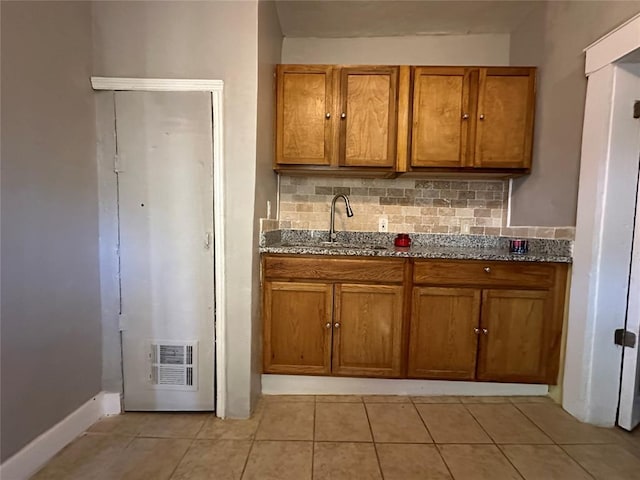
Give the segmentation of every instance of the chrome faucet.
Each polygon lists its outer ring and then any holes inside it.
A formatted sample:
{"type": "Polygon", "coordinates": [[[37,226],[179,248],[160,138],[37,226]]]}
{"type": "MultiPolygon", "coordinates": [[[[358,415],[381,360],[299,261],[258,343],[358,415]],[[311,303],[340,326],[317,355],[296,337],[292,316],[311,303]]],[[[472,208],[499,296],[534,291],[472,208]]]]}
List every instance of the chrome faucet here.
{"type": "Polygon", "coordinates": [[[343,198],[345,202],[346,207],[346,211],[347,217],[353,217],[353,212],[351,208],[348,196],[344,194],[338,194],[334,196],[331,205],[330,225],[329,238],[329,242],[335,242],[337,236],[335,230],[334,224],[335,220],[335,210],[336,202],[339,198],[343,198]]]}

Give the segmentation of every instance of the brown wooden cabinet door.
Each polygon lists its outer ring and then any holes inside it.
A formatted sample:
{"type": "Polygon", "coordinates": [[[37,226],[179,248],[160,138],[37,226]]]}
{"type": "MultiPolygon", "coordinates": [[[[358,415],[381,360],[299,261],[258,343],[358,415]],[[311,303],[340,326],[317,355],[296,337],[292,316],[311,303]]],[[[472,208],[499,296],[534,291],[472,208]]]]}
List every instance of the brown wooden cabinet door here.
{"type": "Polygon", "coordinates": [[[459,379],[473,380],[475,376],[479,325],[481,292],[479,289],[459,288],[414,287],[413,292],[413,304],[410,331],[408,370],[408,376],[415,378],[459,379]]]}
{"type": "Polygon", "coordinates": [[[480,68],[480,83],[477,116],[477,134],[474,164],[478,167],[497,168],[530,168],[531,162],[535,100],[535,68],[517,67],[502,68],[480,68]]]}
{"type": "Polygon", "coordinates": [[[547,379],[547,361],[550,354],[550,345],[553,321],[553,309],[552,294],[548,291],[488,289],[483,291],[481,319],[481,328],[477,375],[478,380],[487,380],[511,382],[544,383],[547,379]]]}
{"type": "Polygon", "coordinates": [[[340,72],[340,83],[341,95],[339,117],[340,126],[339,131],[340,165],[352,167],[394,167],[396,157],[397,97],[398,67],[374,67],[342,68],[340,72]]]}
{"type": "Polygon", "coordinates": [[[472,148],[476,102],[478,70],[459,67],[415,67],[413,71],[413,96],[410,163],[412,167],[462,167],[471,163],[472,148]]]}
{"type": "Polygon", "coordinates": [[[264,329],[264,373],[315,374],[331,374],[331,349],[333,288],[332,284],[265,281],[264,286],[264,303],[263,307],[264,329]]]}
{"type": "Polygon", "coordinates": [[[332,142],[333,130],[332,126],[333,98],[332,66],[277,65],[276,139],[276,163],[286,165],[329,165],[332,157],[332,142]]]}
{"type": "Polygon", "coordinates": [[[401,375],[402,344],[403,286],[394,286],[342,284],[335,286],[335,295],[332,372],[339,375],[378,377],[397,377],[401,375]]]}

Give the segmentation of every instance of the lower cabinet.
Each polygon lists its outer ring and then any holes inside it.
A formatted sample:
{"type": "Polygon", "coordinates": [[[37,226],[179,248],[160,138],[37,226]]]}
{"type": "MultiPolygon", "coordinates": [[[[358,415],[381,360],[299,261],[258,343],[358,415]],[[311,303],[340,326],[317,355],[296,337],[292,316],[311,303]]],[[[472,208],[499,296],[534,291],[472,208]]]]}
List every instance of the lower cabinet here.
{"type": "Polygon", "coordinates": [[[549,353],[554,349],[553,334],[553,312],[552,295],[549,291],[513,290],[488,289],[483,291],[482,302],[481,327],[477,375],[478,380],[489,380],[505,382],[540,383],[547,381],[554,383],[555,378],[549,378],[548,371],[549,353]]]}
{"type": "Polygon", "coordinates": [[[265,261],[265,279],[263,291],[264,347],[264,372],[268,373],[509,382],[556,384],[558,374],[567,270],[567,265],[538,263],[459,260],[427,260],[288,257],[273,255],[265,261]]]}
{"type": "Polygon", "coordinates": [[[412,378],[460,379],[503,382],[556,384],[557,380],[564,307],[564,298],[567,270],[564,264],[524,264],[510,265],[506,262],[453,261],[415,261],[413,297],[408,358],[408,376],[412,378]],[[449,288],[419,285],[451,284],[449,288]],[[508,289],[496,288],[502,286],[514,286],[508,289]]]}
{"type": "Polygon", "coordinates": [[[325,283],[306,283],[269,281],[264,283],[263,298],[264,347],[263,354],[265,371],[272,373],[317,374],[329,374],[331,370],[331,352],[333,293],[333,285],[325,283]]]}
{"type": "Polygon", "coordinates": [[[459,288],[415,287],[413,293],[412,317],[410,333],[408,376],[422,378],[461,379],[471,380],[475,378],[481,292],[477,289],[459,288]]]}
{"type": "Polygon", "coordinates": [[[354,376],[396,378],[403,375],[404,343],[403,331],[404,311],[404,270],[406,262],[402,259],[361,261],[350,259],[341,261],[334,259],[309,261],[309,257],[297,259],[289,257],[277,261],[271,256],[272,262],[266,262],[263,290],[263,318],[264,330],[263,365],[265,373],[354,376]],[[390,284],[381,284],[384,280],[390,284]]]}
{"type": "Polygon", "coordinates": [[[332,372],[337,375],[383,377],[396,377],[401,375],[402,344],[403,286],[338,284],[335,287],[335,303],[333,345],[332,372]]]}

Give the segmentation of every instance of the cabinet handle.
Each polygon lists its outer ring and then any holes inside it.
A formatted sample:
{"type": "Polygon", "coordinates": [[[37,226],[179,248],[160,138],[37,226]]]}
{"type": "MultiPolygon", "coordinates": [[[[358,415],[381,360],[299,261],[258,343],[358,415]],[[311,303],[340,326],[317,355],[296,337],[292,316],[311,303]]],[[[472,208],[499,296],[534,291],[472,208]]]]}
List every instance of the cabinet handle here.
{"type": "Polygon", "coordinates": [[[332,328],[331,327],[331,323],[329,322],[328,322],[325,324],[325,328],[328,329],[332,328]]]}
{"type": "Polygon", "coordinates": [[[341,113],[341,119],[345,119],[346,117],[346,113],[342,112],[344,113],[341,113]]]}
{"type": "Polygon", "coordinates": [[[329,119],[331,118],[331,113],[326,113],[325,116],[328,120],[329,119]]]}
{"type": "Polygon", "coordinates": [[[469,118],[469,114],[466,113],[462,115],[462,119],[465,120],[467,120],[469,118]]]}
{"type": "Polygon", "coordinates": [[[334,325],[334,327],[337,328],[335,329],[340,328],[340,323],[338,322],[337,321],[334,325]]]}
{"type": "Polygon", "coordinates": [[[476,327],[474,328],[474,332],[477,336],[480,332],[480,329],[476,327]]]}
{"type": "Polygon", "coordinates": [[[486,335],[488,334],[488,329],[484,328],[483,327],[482,332],[485,336],[486,335]]]}
{"type": "Polygon", "coordinates": [[[485,115],[484,114],[480,114],[479,118],[480,120],[484,120],[485,119],[485,115]]]}
{"type": "Polygon", "coordinates": [[[484,267],[484,272],[489,273],[491,272],[491,268],[489,267],[484,267]]]}

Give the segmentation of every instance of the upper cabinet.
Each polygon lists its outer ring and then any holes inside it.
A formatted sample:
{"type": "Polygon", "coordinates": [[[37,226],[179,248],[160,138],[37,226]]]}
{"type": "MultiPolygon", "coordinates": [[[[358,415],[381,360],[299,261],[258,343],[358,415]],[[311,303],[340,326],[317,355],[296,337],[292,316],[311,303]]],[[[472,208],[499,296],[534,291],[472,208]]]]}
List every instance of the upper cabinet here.
{"type": "Polygon", "coordinates": [[[332,160],[332,143],[333,124],[331,120],[333,109],[333,68],[329,66],[297,66],[280,65],[278,69],[277,97],[276,150],[277,163],[283,165],[329,165],[332,160]]]}
{"type": "Polygon", "coordinates": [[[535,68],[499,68],[480,68],[477,116],[477,129],[475,147],[474,166],[492,168],[530,168],[531,162],[535,103],[535,68]]]}
{"type": "Polygon", "coordinates": [[[525,67],[501,67],[481,68],[459,67],[413,67],[413,82],[411,135],[408,171],[419,171],[431,168],[445,169],[496,170],[508,171],[512,169],[519,170],[523,173],[530,168],[531,161],[535,99],[535,68],[525,67]]]}
{"type": "Polygon", "coordinates": [[[470,172],[505,175],[516,175],[530,172],[531,162],[535,100],[535,67],[450,67],[279,65],[277,69],[276,135],[275,170],[286,173],[391,177],[403,173],[421,174],[470,172]]]}
{"type": "Polygon", "coordinates": [[[276,140],[276,170],[289,172],[366,174],[370,172],[384,176],[394,176],[396,169],[398,67],[379,66],[339,67],[316,65],[279,65],[277,69],[276,140]]]}
{"type": "Polygon", "coordinates": [[[464,167],[473,165],[473,144],[474,123],[471,119],[475,118],[477,87],[478,72],[461,67],[415,67],[413,71],[413,93],[410,159],[410,166],[415,168],[426,167],[464,167]]]}

